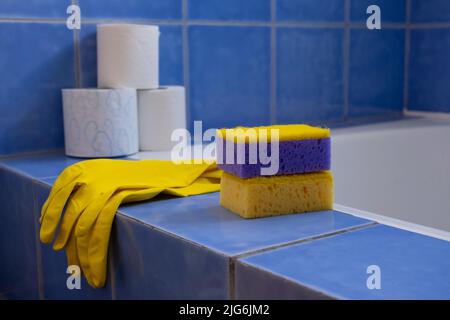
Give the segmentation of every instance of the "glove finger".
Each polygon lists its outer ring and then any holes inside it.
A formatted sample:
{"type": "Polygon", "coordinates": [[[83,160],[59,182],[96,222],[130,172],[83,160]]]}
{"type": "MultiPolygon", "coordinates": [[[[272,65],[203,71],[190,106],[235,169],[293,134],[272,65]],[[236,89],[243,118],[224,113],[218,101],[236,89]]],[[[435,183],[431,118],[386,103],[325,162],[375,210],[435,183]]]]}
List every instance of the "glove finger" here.
{"type": "Polygon", "coordinates": [[[76,243],[74,235],[71,235],[69,238],[66,248],[66,252],[67,260],[69,266],[74,265],[75,265],[81,268],[76,248],[76,243]]]}
{"type": "Polygon", "coordinates": [[[83,211],[92,200],[95,199],[93,194],[89,188],[88,184],[83,184],[73,195],[70,199],[60,226],[59,231],[54,243],[53,250],[60,250],[65,247],[68,240],[80,216],[83,211]]]}
{"type": "Polygon", "coordinates": [[[108,202],[99,215],[91,233],[91,237],[89,241],[89,249],[88,249],[90,269],[94,286],[95,288],[103,287],[106,280],[107,266],[107,258],[110,235],[113,221],[118,208],[122,202],[126,202],[141,201],[151,199],[160,193],[164,189],[158,188],[148,188],[150,189],[138,190],[125,190],[117,192],[114,195],[108,202]]]}
{"type": "Polygon", "coordinates": [[[105,192],[99,196],[87,206],[83,213],[80,217],[77,223],[75,231],[77,238],[83,237],[85,235],[90,231],[102,209],[104,208],[108,200],[112,197],[116,190],[110,190],[105,192]]]}
{"type": "Polygon", "coordinates": [[[55,195],[49,205],[45,213],[41,218],[40,240],[44,243],[50,243],[53,239],[63,210],[67,200],[71,194],[77,183],[76,181],[70,183],[64,187],[57,193],[55,195]]]}
{"type": "Polygon", "coordinates": [[[92,276],[91,269],[88,257],[89,240],[92,234],[92,227],[101,211],[105,206],[107,201],[112,195],[114,191],[109,191],[98,197],[87,206],[80,216],[75,227],[74,232],[76,239],[77,248],[78,256],[84,274],[88,282],[91,286],[95,286],[92,281],[93,277],[92,276]]]}
{"type": "Polygon", "coordinates": [[[49,204],[51,203],[58,192],[69,184],[75,181],[82,173],[82,169],[76,164],[67,168],[59,175],[52,188],[48,197],[43,206],[41,210],[41,215],[40,222],[41,222],[47,211],[49,204]]]}

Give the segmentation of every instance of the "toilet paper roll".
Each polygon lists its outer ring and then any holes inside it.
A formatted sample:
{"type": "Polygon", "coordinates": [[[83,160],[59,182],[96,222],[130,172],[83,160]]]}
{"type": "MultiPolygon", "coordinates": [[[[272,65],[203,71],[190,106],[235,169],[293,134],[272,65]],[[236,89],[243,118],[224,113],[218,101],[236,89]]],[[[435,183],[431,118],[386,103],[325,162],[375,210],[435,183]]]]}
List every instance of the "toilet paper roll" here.
{"type": "Polygon", "coordinates": [[[176,129],[186,129],[186,115],[185,92],[184,87],[178,86],[170,86],[152,90],[138,90],[138,106],[139,128],[139,138],[140,150],[145,151],[165,151],[170,150],[180,141],[171,141],[172,132],[176,129]]]}
{"type": "Polygon", "coordinates": [[[87,158],[106,157],[114,157],[132,154],[138,152],[138,134],[137,101],[136,89],[62,89],[63,103],[64,129],[66,154],[70,156],[87,158]]]}
{"type": "Polygon", "coordinates": [[[97,26],[97,55],[98,87],[103,88],[120,88],[127,87],[139,89],[147,89],[158,88],[159,84],[159,26],[128,24],[104,24],[97,26]]]}

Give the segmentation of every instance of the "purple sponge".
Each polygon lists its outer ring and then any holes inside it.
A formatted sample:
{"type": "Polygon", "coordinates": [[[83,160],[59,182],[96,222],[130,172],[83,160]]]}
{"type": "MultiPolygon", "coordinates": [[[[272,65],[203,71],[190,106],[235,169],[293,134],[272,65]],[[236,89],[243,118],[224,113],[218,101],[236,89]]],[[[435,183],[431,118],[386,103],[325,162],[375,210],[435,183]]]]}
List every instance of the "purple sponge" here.
{"type": "MultiPolygon", "coordinates": [[[[296,174],[321,171],[330,169],[330,138],[324,138],[320,139],[311,139],[297,140],[279,141],[279,167],[278,172],[274,175],[281,175],[296,174]]],[[[221,164],[220,162],[226,162],[226,145],[227,141],[223,140],[222,143],[223,148],[217,150],[218,160],[219,161],[218,167],[227,172],[235,176],[242,178],[248,178],[261,176],[261,168],[270,167],[270,163],[266,165],[260,164],[259,157],[256,164],[249,164],[249,144],[245,144],[245,164],[237,164],[237,144],[234,144],[234,160],[233,164],[221,164]]],[[[267,150],[270,158],[271,145],[269,142],[267,150]]]]}

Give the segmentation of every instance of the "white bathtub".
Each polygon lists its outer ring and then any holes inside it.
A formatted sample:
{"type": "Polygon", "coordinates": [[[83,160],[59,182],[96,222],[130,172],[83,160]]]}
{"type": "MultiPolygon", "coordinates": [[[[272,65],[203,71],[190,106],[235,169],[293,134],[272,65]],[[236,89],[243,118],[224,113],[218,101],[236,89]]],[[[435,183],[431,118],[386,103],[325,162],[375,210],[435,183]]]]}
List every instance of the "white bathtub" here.
{"type": "Polygon", "coordinates": [[[335,208],[350,213],[391,225],[443,239],[450,240],[450,117],[437,115],[365,126],[332,130],[332,168],[335,179],[335,208]]]}

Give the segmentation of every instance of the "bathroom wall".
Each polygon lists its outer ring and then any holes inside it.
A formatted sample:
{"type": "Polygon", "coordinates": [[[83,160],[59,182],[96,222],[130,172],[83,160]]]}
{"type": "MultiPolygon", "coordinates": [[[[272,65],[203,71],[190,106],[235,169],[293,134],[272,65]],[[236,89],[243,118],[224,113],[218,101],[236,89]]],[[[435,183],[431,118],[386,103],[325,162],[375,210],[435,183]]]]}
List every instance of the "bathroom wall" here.
{"type": "MultiPolygon", "coordinates": [[[[27,1],[1,0],[0,8],[0,155],[63,148],[63,134],[60,89],[65,87],[96,86],[96,59],[95,24],[109,22],[124,22],[157,24],[161,26],[160,53],[161,84],[183,84],[187,89],[189,127],[196,120],[203,120],[203,128],[243,125],[308,122],[332,126],[399,117],[409,99],[411,108],[445,107],[447,91],[439,97],[432,94],[444,88],[444,84],[432,85],[427,79],[435,79],[436,67],[450,49],[450,43],[433,41],[438,38],[447,37],[450,29],[415,28],[412,24],[405,28],[408,3],[403,0],[130,0],[78,0],[73,2],[81,6],[82,30],[71,31],[66,26],[66,9],[71,0],[37,0],[27,1]],[[366,10],[370,4],[378,4],[382,11],[382,30],[367,30],[365,22],[367,17],[366,10]],[[410,82],[406,80],[408,60],[411,65],[410,82]],[[405,41],[405,35],[410,37],[410,43],[405,41]]],[[[449,19],[439,8],[445,2],[434,0],[440,15],[434,15],[430,8],[411,14],[411,21],[424,22],[449,19]]],[[[450,75],[447,64],[439,67],[443,81],[450,75]]],[[[423,7],[420,1],[412,0],[412,6],[423,7]]]]}
{"type": "Polygon", "coordinates": [[[411,13],[408,18],[408,22],[407,34],[410,42],[409,57],[409,83],[408,85],[409,97],[408,109],[413,110],[433,112],[450,112],[450,92],[449,88],[450,78],[450,1],[446,0],[411,0],[411,13]]]}

